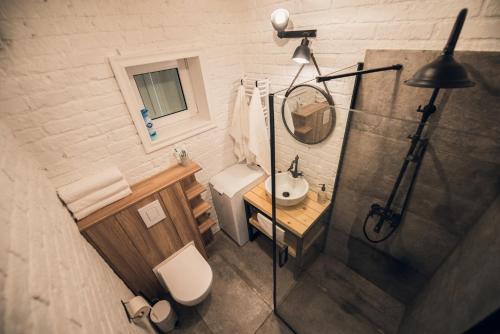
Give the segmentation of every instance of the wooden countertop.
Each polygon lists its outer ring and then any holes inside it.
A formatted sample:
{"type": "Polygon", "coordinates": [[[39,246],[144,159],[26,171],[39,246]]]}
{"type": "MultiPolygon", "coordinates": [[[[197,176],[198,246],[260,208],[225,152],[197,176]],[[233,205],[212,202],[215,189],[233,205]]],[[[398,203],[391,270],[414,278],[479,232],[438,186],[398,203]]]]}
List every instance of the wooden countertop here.
{"type": "MultiPolygon", "coordinates": [[[[289,207],[277,206],[276,209],[276,217],[279,225],[296,235],[302,238],[307,231],[314,225],[329,206],[330,202],[331,201],[321,204],[317,202],[317,192],[309,191],[305,200],[297,205],[289,207]]],[[[272,212],[272,205],[271,198],[267,195],[264,187],[264,183],[260,183],[244,195],[245,200],[266,214],[271,218],[272,212]]]]}
{"type": "Polygon", "coordinates": [[[147,197],[173,184],[178,181],[187,177],[201,170],[200,166],[194,162],[190,162],[187,166],[177,165],[171,167],[155,175],[132,186],[131,185],[132,192],[131,194],[115,202],[96,211],[76,223],[80,231],[82,231],[122,210],[147,197]]]}

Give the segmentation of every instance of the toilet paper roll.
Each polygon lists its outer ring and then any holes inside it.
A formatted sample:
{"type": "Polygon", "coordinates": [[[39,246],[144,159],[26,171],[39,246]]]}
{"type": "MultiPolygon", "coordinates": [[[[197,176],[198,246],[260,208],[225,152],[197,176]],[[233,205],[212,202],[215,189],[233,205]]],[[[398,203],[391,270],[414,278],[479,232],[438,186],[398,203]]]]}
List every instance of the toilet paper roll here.
{"type": "Polygon", "coordinates": [[[150,311],[151,307],[149,303],[141,296],[136,296],[132,298],[125,304],[125,305],[131,318],[135,318],[144,316],[146,314],[150,311]]]}

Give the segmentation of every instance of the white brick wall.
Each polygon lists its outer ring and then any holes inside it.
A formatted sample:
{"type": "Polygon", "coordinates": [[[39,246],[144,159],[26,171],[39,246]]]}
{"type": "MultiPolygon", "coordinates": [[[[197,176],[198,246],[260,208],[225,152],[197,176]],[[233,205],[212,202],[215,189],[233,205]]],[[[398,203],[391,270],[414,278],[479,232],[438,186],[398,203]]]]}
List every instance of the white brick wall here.
{"type": "Polygon", "coordinates": [[[179,143],[187,148],[192,158],[204,168],[197,176],[202,183],[207,183],[210,177],[234,162],[231,150],[231,142],[227,133],[231,97],[243,72],[239,46],[241,38],[239,20],[245,13],[245,2],[227,0],[207,1],[163,1],[157,0],[139,1],[63,1],[53,0],[41,2],[6,0],[0,2],[0,37],[5,47],[0,50],[0,118],[5,121],[26,149],[35,155],[56,187],[69,183],[109,166],[118,166],[131,184],[135,183],[175,163],[170,146],[149,154],[144,151],[108,61],[109,56],[142,50],[163,50],[174,52],[189,50],[199,50],[204,53],[206,64],[204,71],[209,101],[217,128],[179,143]]]}
{"type": "Polygon", "coordinates": [[[19,147],[10,130],[0,122],[0,209],[0,333],[146,333],[140,327],[129,324],[119,299],[127,300],[133,295],[130,291],[79,233],[75,223],[57,198],[54,187],[40,166],[29,154],[19,147]]]}

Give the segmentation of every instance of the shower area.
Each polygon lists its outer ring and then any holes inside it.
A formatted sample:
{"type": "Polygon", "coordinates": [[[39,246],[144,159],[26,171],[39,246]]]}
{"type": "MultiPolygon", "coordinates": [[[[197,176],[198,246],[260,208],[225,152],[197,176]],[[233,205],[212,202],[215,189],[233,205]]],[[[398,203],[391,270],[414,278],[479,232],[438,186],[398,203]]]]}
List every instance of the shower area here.
{"type": "Polygon", "coordinates": [[[441,55],[439,51],[397,50],[367,50],[364,61],[327,75],[339,77],[322,84],[312,77],[301,76],[289,87],[271,94],[271,135],[276,187],[273,207],[274,283],[274,312],[287,326],[285,333],[459,333],[467,331],[500,308],[500,288],[496,280],[500,274],[500,267],[495,256],[500,250],[500,229],[498,222],[500,211],[500,133],[495,125],[500,121],[499,105],[500,75],[498,71],[500,54],[491,52],[455,52],[455,58],[466,68],[474,87],[461,89],[441,89],[434,102],[436,109],[424,124],[421,139],[426,145],[409,153],[409,148],[422,119],[423,111],[434,90],[403,84],[421,68],[441,55]],[[295,195],[284,188],[280,176],[289,173],[291,183],[306,179],[309,193],[299,205],[287,206],[287,198],[295,195]],[[342,78],[343,73],[390,66],[401,63],[401,68],[342,78]],[[409,162],[392,201],[389,213],[381,211],[387,203],[405,161],[409,162]],[[323,190],[327,196],[326,203],[317,197],[323,190]],[[380,206],[374,213],[374,203],[380,206]]]}

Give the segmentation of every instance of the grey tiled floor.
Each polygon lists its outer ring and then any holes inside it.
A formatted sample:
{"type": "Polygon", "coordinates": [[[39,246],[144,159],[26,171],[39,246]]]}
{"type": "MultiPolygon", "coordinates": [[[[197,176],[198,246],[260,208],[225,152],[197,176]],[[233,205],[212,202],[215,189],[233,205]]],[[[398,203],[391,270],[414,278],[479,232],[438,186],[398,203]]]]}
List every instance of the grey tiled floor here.
{"type": "MultiPolygon", "coordinates": [[[[301,276],[299,281],[294,281],[290,268],[293,260],[277,271],[279,311],[300,334],[319,333],[395,333],[404,309],[401,304],[339,262],[320,255],[301,276]]],[[[289,334],[293,333],[272,312],[272,263],[271,242],[262,236],[240,248],[222,232],[215,234],[215,240],[208,246],[209,261],[214,273],[214,278],[211,295],[203,302],[195,307],[189,308],[175,305],[181,325],[172,333],[255,334],[289,334]]]]}

